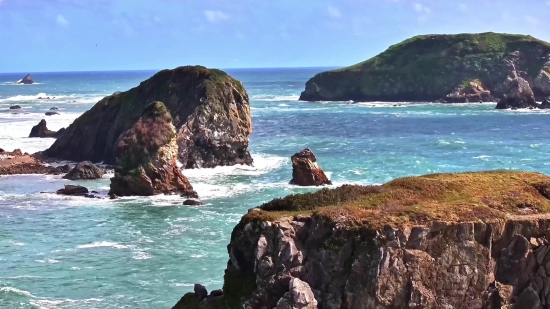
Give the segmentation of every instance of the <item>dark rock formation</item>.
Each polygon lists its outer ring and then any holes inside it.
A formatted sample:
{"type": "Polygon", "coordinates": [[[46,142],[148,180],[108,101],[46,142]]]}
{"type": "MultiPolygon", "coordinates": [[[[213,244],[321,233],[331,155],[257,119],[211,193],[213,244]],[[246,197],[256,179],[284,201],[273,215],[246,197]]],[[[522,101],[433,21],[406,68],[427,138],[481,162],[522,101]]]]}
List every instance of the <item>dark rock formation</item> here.
{"type": "Polygon", "coordinates": [[[225,309],[227,308],[224,302],[223,294],[223,290],[213,290],[209,296],[205,287],[199,284],[195,284],[194,289],[194,293],[188,293],[181,298],[180,301],[171,309],[225,309]]]}
{"type": "Polygon", "coordinates": [[[48,116],[59,115],[59,113],[57,112],[46,112],[45,115],[48,116]]]}
{"type": "Polygon", "coordinates": [[[27,74],[22,80],[18,81],[18,84],[33,84],[34,82],[32,78],[32,75],[31,74],[27,74]]]}
{"type": "Polygon", "coordinates": [[[110,193],[119,196],[137,195],[144,196],[159,194],[170,194],[174,193],[181,194],[187,197],[196,198],[196,193],[189,182],[183,175],[177,165],[178,148],[176,131],[170,113],[162,102],[153,102],[145,108],[140,119],[130,129],[120,136],[115,147],[116,164],[115,175],[111,180],[110,193]]]}
{"type": "Polygon", "coordinates": [[[26,153],[24,155],[20,149],[16,149],[12,152],[0,151],[2,155],[0,159],[0,175],[32,174],[47,174],[58,175],[66,173],[69,171],[70,167],[67,165],[57,167],[45,165],[42,161],[26,153]]]}
{"type": "MultiPolygon", "coordinates": [[[[546,286],[550,283],[550,248],[548,236],[550,225],[550,177],[539,173],[492,171],[474,173],[430,175],[397,179],[380,186],[345,186],[335,189],[324,189],[313,193],[293,195],[267,203],[245,215],[233,230],[228,248],[228,265],[224,275],[223,306],[218,308],[345,308],[550,308],[546,286]]],[[[205,308],[205,301],[175,308],[205,308]]],[[[198,297],[191,293],[186,295],[188,304],[198,297]]]]}
{"type": "Polygon", "coordinates": [[[109,197],[111,200],[118,199],[118,196],[115,194],[109,194],[109,197]]]}
{"type": "Polygon", "coordinates": [[[323,171],[318,165],[316,157],[310,149],[307,148],[293,155],[291,158],[293,168],[292,175],[293,177],[289,184],[292,184],[302,186],[317,186],[328,185],[332,184],[323,171]]]}
{"type": "Polygon", "coordinates": [[[21,106],[19,105],[13,105],[8,108],[12,110],[18,109],[21,109],[21,106]]]}
{"type": "Polygon", "coordinates": [[[50,110],[58,110],[58,108],[57,107],[54,107],[50,108],[50,110]]]}
{"type": "Polygon", "coordinates": [[[546,97],[542,102],[539,108],[544,109],[550,109],[550,97],[546,97]]]}
{"type": "Polygon", "coordinates": [[[68,174],[63,177],[64,179],[75,180],[95,179],[99,179],[103,177],[104,173],[102,169],[96,166],[92,163],[88,161],[84,161],[78,163],[68,174]]]}
{"type": "Polygon", "coordinates": [[[183,202],[183,205],[192,206],[199,206],[203,205],[200,201],[196,200],[188,199],[183,202]]]}
{"type": "Polygon", "coordinates": [[[57,190],[56,193],[62,195],[79,196],[88,197],[89,191],[88,189],[82,186],[74,185],[64,185],[66,186],[62,189],[57,190]]]}
{"type": "Polygon", "coordinates": [[[177,142],[179,146],[178,158],[185,168],[206,167],[213,167],[221,165],[252,164],[252,159],[248,151],[248,137],[251,132],[250,108],[248,96],[241,83],[222,71],[197,67],[180,67],[173,70],[163,70],[129,91],[114,94],[103,99],[88,111],[74,121],[50,148],[45,151],[46,155],[54,158],[78,161],[103,162],[107,164],[114,164],[115,160],[114,151],[115,143],[120,135],[130,128],[138,121],[145,106],[154,101],[163,101],[173,117],[177,133],[177,142]]]}
{"type": "Polygon", "coordinates": [[[473,80],[467,81],[462,85],[458,86],[455,90],[446,96],[445,102],[449,103],[453,103],[488,102],[494,100],[489,90],[486,90],[479,79],[475,79],[473,80]]]}
{"type": "Polygon", "coordinates": [[[505,94],[503,99],[498,102],[496,108],[499,109],[518,108],[539,107],[535,100],[534,94],[527,81],[520,77],[514,79],[507,82],[508,87],[505,94]]]}
{"type": "Polygon", "coordinates": [[[47,128],[47,125],[46,120],[42,119],[37,125],[32,128],[29,137],[33,137],[46,138],[52,137],[54,138],[59,136],[64,130],[64,128],[56,132],[57,131],[52,131],[47,128]]]}
{"type": "Polygon", "coordinates": [[[502,85],[508,77],[520,77],[526,79],[538,99],[550,95],[550,44],[529,36],[492,33],[478,34],[430,35],[416,36],[389,47],[386,51],[364,62],[345,68],[319,73],[306,83],[305,89],[299,100],[312,101],[423,101],[432,102],[444,97],[446,102],[462,102],[467,99],[471,102],[486,101],[486,95],[500,99],[503,94],[502,85]],[[479,81],[479,85],[483,85],[483,90],[476,93],[461,92],[467,88],[470,81],[479,81]]]}

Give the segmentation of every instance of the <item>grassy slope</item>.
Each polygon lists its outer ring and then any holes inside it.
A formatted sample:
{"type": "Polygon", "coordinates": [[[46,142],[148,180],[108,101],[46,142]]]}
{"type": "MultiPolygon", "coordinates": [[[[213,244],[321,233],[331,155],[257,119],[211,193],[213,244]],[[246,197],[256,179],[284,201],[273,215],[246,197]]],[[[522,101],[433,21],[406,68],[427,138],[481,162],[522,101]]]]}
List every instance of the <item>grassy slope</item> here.
{"type": "Polygon", "coordinates": [[[387,225],[397,226],[413,224],[422,224],[432,220],[453,221],[469,221],[503,219],[511,215],[550,213],[550,177],[539,173],[504,171],[489,171],[484,172],[437,174],[397,179],[380,186],[356,186],[348,185],[335,189],[323,189],[314,193],[292,195],[281,199],[276,199],[261,206],[262,211],[253,211],[243,217],[243,222],[254,220],[275,220],[281,217],[302,214],[311,214],[315,217],[348,224],[354,226],[366,226],[377,229],[387,225]]]}

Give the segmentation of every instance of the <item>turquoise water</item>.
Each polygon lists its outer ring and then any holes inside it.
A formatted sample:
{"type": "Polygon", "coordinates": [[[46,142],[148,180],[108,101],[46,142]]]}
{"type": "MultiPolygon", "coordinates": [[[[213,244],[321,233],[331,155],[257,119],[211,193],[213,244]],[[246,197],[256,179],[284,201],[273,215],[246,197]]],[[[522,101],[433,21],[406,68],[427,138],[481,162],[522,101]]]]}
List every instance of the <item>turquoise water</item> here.
{"type": "MultiPolygon", "coordinates": [[[[67,183],[80,183],[103,194],[108,191],[109,175],[98,181],[72,182],[56,176],[12,176],[0,178],[0,308],[169,308],[198,281],[210,289],[221,288],[223,273],[228,259],[226,249],[232,228],[247,210],[273,198],[316,189],[290,186],[291,167],[289,157],[306,146],[313,149],[321,165],[337,186],[346,183],[372,184],[385,182],[397,177],[429,173],[495,169],[519,169],[550,173],[550,163],[547,159],[550,115],[544,111],[496,111],[491,104],[452,105],[396,103],[310,103],[297,101],[306,80],[322,69],[227,70],[243,82],[251,97],[253,128],[250,148],[255,159],[255,167],[229,167],[184,171],[207,206],[197,207],[181,206],[181,200],[173,197],[129,198],[114,201],[64,197],[38,192],[55,190],[67,183]]],[[[62,73],[33,75],[40,85],[16,86],[12,82],[23,76],[0,73],[0,148],[11,149],[19,147],[28,152],[46,149],[54,140],[26,138],[32,126],[45,117],[53,130],[65,126],[104,95],[134,86],[154,72],[106,72],[100,73],[62,73]],[[53,106],[59,107],[61,115],[46,118],[43,113],[53,106]],[[24,109],[15,112],[7,109],[12,104],[20,104],[24,109]],[[36,99],[44,95],[57,98],[45,101],[36,99]]]]}

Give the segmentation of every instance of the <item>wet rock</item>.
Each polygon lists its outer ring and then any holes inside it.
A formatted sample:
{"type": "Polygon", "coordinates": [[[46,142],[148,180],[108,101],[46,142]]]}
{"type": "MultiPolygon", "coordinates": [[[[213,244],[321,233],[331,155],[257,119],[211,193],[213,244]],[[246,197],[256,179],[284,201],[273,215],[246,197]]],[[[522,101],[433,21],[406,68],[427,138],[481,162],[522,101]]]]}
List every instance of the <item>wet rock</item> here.
{"type": "Polygon", "coordinates": [[[74,185],[64,185],[66,186],[62,189],[57,190],[56,193],[62,195],[81,196],[85,196],[89,193],[88,189],[82,186],[74,185]]]}
{"type": "Polygon", "coordinates": [[[48,116],[59,115],[59,113],[57,112],[46,112],[45,115],[48,116]]]}
{"type": "Polygon", "coordinates": [[[116,144],[115,151],[117,166],[115,170],[115,176],[111,178],[110,193],[120,196],[127,196],[131,195],[146,196],[158,194],[180,194],[190,198],[198,198],[197,194],[177,165],[177,157],[178,151],[177,136],[171,115],[162,102],[153,102],[145,108],[140,119],[130,129],[120,136],[116,144]]]}
{"type": "Polygon", "coordinates": [[[109,194],[109,197],[111,200],[118,199],[118,196],[115,194],[109,194]]]}
{"type": "Polygon", "coordinates": [[[500,100],[497,104],[496,109],[520,108],[537,107],[538,106],[535,100],[534,94],[527,81],[520,77],[518,77],[513,79],[506,81],[507,89],[504,95],[504,98],[500,100]]]}
{"type": "Polygon", "coordinates": [[[194,287],[194,292],[199,301],[204,299],[208,297],[208,293],[207,289],[203,286],[199,284],[195,284],[194,287]]]}
{"type": "Polygon", "coordinates": [[[183,202],[183,205],[192,206],[199,206],[203,205],[200,201],[196,200],[188,199],[183,202]]]}
{"type": "Polygon", "coordinates": [[[316,157],[310,149],[306,148],[300,152],[295,154],[291,158],[293,168],[291,184],[302,186],[315,186],[328,185],[332,184],[323,171],[318,165],[316,157]]]}
{"type": "Polygon", "coordinates": [[[63,177],[65,179],[74,180],[95,179],[99,179],[103,177],[104,171],[100,168],[95,165],[91,162],[87,161],[83,161],[78,163],[68,174],[63,177]]]}
{"type": "Polygon", "coordinates": [[[12,110],[18,109],[21,109],[21,106],[19,105],[13,105],[8,108],[12,110]]]}
{"type": "Polygon", "coordinates": [[[53,107],[49,109],[53,111],[54,110],[58,110],[58,108],[57,107],[53,107]]]}
{"type": "Polygon", "coordinates": [[[29,137],[35,138],[33,137],[44,138],[57,137],[61,131],[52,131],[47,128],[47,124],[46,120],[42,119],[37,125],[33,126],[29,135],[29,137]]]}
{"type": "Polygon", "coordinates": [[[22,80],[18,81],[18,84],[33,84],[34,82],[32,78],[32,75],[31,74],[27,74],[22,80]]]}

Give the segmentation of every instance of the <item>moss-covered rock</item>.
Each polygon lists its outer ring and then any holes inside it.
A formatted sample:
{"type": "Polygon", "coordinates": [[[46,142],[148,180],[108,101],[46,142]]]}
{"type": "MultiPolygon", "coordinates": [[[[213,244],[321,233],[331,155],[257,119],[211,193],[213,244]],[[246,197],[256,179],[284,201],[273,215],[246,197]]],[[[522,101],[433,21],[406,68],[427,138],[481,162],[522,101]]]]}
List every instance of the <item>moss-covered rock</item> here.
{"type": "Polygon", "coordinates": [[[550,85],[547,78],[550,73],[550,44],[530,36],[492,33],[478,34],[434,35],[416,36],[390,47],[380,54],[364,62],[346,68],[320,73],[308,81],[300,99],[310,101],[432,101],[444,98],[456,91],[457,88],[474,80],[478,81],[488,93],[480,93],[482,99],[487,96],[500,97],[504,94],[503,83],[507,78],[521,77],[528,81],[536,96],[550,95],[550,85]]]}
{"type": "Polygon", "coordinates": [[[188,66],[159,72],[136,87],[125,92],[118,92],[101,100],[71,124],[49,149],[45,151],[46,155],[54,158],[78,161],[103,162],[109,164],[115,164],[114,149],[115,143],[120,135],[130,128],[137,122],[146,106],[155,101],[162,101],[173,118],[177,133],[177,142],[179,146],[178,158],[185,168],[206,167],[213,167],[221,165],[252,164],[252,159],[248,151],[248,137],[251,132],[249,98],[241,83],[222,71],[198,66],[188,66]]]}
{"type": "Polygon", "coordinates": [[[115,175],[111,180],[110,193],[119,196],[127,196],[131,195],[146,196],[158,194],[170,194],[175,193],[196,198],[197,196],[188,180],[183,176],[177,164],[178,148],[176,130],[171,115],[162,102],[153,102],[144,109],[138,121],[117,140],[114,151],[116,159],[115,175]]]}

